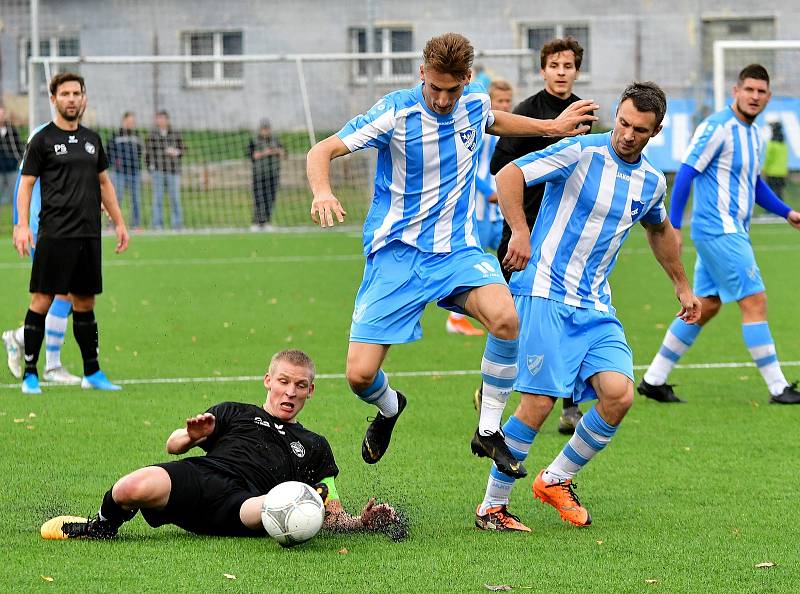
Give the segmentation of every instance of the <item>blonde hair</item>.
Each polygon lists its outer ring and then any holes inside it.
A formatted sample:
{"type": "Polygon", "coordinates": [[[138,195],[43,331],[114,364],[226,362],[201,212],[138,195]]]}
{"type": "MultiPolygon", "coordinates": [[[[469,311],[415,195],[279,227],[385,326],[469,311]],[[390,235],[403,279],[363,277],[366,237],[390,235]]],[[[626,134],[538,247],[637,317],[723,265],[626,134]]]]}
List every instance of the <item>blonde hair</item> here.
{"type": "Polygon", "coordinates": [[[492,95],[493,91],[513,91],[512,85],[506,80],[502,78],[495,78],[490,83],[488,91],[490,96],[492,95]]]}
{"type": "Polygon", "coordinates": [[[268,374],[273,375],[277,366],[280,361],[285,361],[291,364],[308,369],[310,373],[310,381],[314,381],[316,371],[314,361],[304,352],[297,349],[285,349],[274,354],[271,359],[268,368],[268,374]]]}
{"type": "Polygon", "coordinates": [[[457,79],[464,79],[469,77],[474,57],[474,49],[467,38],[457,33],[450,32],[430,39],[426,44],[423,53],[423,60],[425,65],[443,74],[448,74],[457,79]]]}

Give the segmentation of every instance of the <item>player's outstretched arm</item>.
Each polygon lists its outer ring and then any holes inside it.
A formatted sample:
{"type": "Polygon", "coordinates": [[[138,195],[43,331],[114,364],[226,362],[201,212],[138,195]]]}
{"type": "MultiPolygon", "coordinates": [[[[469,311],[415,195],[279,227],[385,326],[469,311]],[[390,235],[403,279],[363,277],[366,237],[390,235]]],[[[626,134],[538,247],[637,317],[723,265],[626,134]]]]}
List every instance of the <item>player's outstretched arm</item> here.
{"type": "Polygon", "coordinates": [[[335,158],[349,154],[350,150],[337,136],[333,135],[313,146],[307,155],[307,177],[312,191],[313,197],[310,214],[313,221],[323,227],[334,227],[334,215],[339,223],[343,223],[346,213],[338,199],[334,196],[330,184],[330,162],[335,158]]]}
{"type": "Polygon", "coordinates": [[[323,527],[332,531],[352,532],[357,531],[380,531],[396,523],[398,518],[394,509],[390,505],[383,503],[377,505],[372,497],[362,511],[360,516],[353,516],[345,511],[339,499],[330,499],[325,506],[326,513],[323,527]]]}
{"type": "Polygon", "coordinates": [[[681,244],[679,232],[674,229],[667,218],[662,224],[645,224],[649,244],[656,258],[663,268],[672,282],[681,307],[677,316],[687,323],[692,324],[700,321],[701,311],[701,305],[699,300],[694,294],[688,282],[683,265],[680,258],[681,244]]]}
{"type": "Polygon", "coordinates": [[[120,253],[126,250],[128,246],[129,235],[119,205],[114,187],[107,170],[103,170],[99,175],[101,198],[101,202],[103,207],[114,224],[118,242],[114,252],[120,253]]]}
{"type": "Polygon", "coordinates": [[[506,255],[501,263],[504,269],[511,271],[517,271],[522,270],[526,267],[531,255],[530,238],[530,230],[527,224],[523,204],[523,192],[525,184],[524,176],[521,169],[515,163],[509,163],[496,175],[497,197],[502,213],[511,230],[511,234],[506,255]]]}
{"type": "Polygon", "coordinates": [[[17,195],[17,204],[18,220],[13,230],[13,243],[16,250],[20,256],[26,256],[29,252],[29,247],[34,247],[33,238],[29,225],[30,204],[34,185],[36,180],[36,176],[22,175],[20,179],[17,195]]]}
{"type": "Polygon", "coordinates": [[[592,113],[600,107],[591,100],[580,100],[573,103],[568,107],[555,119],[536,119],[511,113],[499,111],[494,111],[494,123],[486,132],[499,136],[543,136],[564,137],[573,136],[590,132],[590,123],[599,119],[592,113]]]}
{"type": "Polygon", "coordinates": [[[166,449],[168,453],[178,455],[186,452],[203,441],[214,432],[216,424],[216,420],[213,414],[207,412],[186,419],[186,427],[177,429],[169,437],[166,444],[166,449]]]}

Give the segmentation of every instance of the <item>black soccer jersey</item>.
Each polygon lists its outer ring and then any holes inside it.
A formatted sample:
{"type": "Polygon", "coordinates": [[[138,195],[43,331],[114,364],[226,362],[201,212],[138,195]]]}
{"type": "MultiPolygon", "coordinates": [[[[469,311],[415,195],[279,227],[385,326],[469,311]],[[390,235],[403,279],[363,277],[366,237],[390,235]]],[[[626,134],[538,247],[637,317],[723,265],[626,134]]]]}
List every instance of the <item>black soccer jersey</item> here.
{"type": "Polygon", "coordinates": [[[266,493],[273,487],[285,481],[294,480],[313,485],[328,477],[335,477],[339,472],[330,446],[324,437],[308,430],[298,423],[286,423],[272,416],[259,406],[233,402],[226,402],[213,406],[208,410],[216,419],[214,433],[198,446],[207,452],[205,459],[223,472],[242,478],[257,492],[266,493]]]}
{"type": "Polygon", "coordinates": [[[50,238],[99,238],[101,233],[99,173],[108,168],[108,161],[99,135],[87,128],[80,126],[74,131],[61,130],[53,121],[33,136],[25,153],[22,174],[38,177],[40,182],[41,202],[38,236],[50,238]]]}

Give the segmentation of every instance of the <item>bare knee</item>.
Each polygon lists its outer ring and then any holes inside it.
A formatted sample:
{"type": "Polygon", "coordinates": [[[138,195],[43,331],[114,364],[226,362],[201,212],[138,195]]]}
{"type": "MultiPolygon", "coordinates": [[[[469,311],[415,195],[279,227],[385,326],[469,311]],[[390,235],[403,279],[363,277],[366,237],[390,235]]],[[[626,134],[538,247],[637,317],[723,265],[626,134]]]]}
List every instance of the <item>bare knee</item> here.
{"type": "Polygon", "coordinates": [[[352,390],[357,393],[366,390],[373,382],[377,374],[377,370],[373,369],[369,366],[354,358],[348,357],[346,372],[346,378],[352,390]]]}
{"type": "Polygon", "coordinates": [[[54,296],[41,293],[32,293],[31,295],[30,310],[45,316],[53,301],[54,296]]]}
{"type": "Polygon", "coordinates": [[[519,328],[519,321],[515,308],[508,310],[503,310],[488,321],[487,326],[488,331],[495,337],[505,340],[512,340],[518,338],[519,328]]]}
{"type": "Polygon", "coordinates": [[[605,382],[601,390],[597,390],[600,402],[598,405],[598,411],[606,422],[612,425],[618,425],[622,420],[633,405],[634,400],[633,383],[626,377],[622,376],[614,381],[605,382]]]}
{"type": "Polygon", "coordinates": [[[765,291],[746,297],[739,301],[739,305],[741,310],[743,322],[747,323],[758,322],[766,320],[767,314],[767,300],[765,291]]]}
{"type": "Polygon", "coordinates": [[[167,502],[171,488],[171,482],[168,474],[162,467],[146,467],[133,472],[119,479],[112,488],[112,496],[119,505],[131,507],[163,507],[167,502]]]}
{"type": "Polygon", "coordinates": [[[95,304],[95,295],[72,295],[73,310],[77,312],[84,312],[93,311],[95,304]]]}

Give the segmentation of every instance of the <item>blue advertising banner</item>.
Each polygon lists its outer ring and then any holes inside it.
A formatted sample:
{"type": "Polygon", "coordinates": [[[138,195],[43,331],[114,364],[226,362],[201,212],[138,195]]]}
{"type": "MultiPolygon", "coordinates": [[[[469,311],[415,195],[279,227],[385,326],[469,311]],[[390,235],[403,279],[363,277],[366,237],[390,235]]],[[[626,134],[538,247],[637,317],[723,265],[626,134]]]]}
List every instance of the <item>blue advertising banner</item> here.
{"type": "MultiPolygon", "coordinates": [[[[695,127],[693,119],[695,112],[695,102],[690,99],[668,99],[668,108],[662,132],[650,141],[644,152],[654,165],[665,172],[675,172],[679,168],[683,155],[691,140],[695,127]]],[[[789,167],[793,170],[800,170],[800,99],[791,97],[773,97],[766,109],[756,121],[765,140],[769,139],[771,135],[770,123],[778,121],[783,125],[785,141],[789,148],[789,167]]]]}

